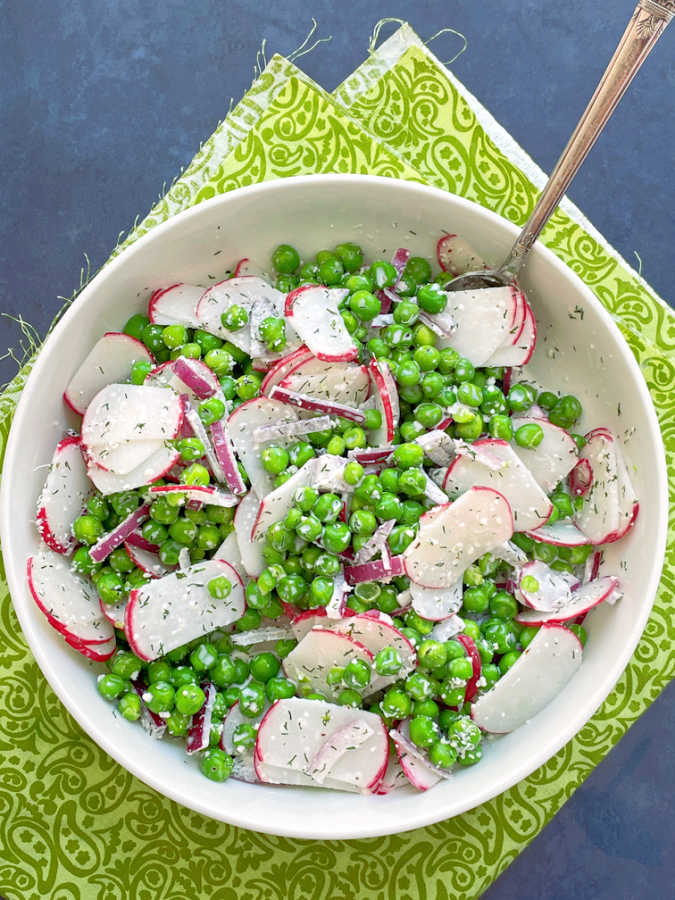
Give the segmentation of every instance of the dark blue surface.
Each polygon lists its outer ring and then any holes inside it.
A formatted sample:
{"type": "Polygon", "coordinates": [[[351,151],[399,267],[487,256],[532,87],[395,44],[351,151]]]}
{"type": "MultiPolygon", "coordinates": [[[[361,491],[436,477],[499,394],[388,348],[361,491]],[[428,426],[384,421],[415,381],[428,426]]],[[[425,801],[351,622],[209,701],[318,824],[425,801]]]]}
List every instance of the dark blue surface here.
{"type": "MultiPolygon", "coordinates": [[[[119,235],[146,211],[227,111],[230,95],[237,100],[248,87],[262,36],[268,37],[268,52],[289,53],[302,41],[315,15],[322,35],[333,34],[333,41],[300,61],[301,67],[330,90],[363,60],[369,32],[380,16],[406,17],[424,38],[449,25],[466,34],[470,47],[452,69],[546,171],[552,167],[609,58],[634,6],[633,0],[598,4],[583,0],[475,0],[405,3],[397,0],[350,3],[291,0],[275,5],[257,0],[224,3],[213,0],[146,2],[135,0],[0,0],[0,310],[23,316],[44,331],[59,307],[58,295],[69,295],[77,285],[85,252],[95,269],[105,260],[119,235]]],[[[672,897],[675,818],[670,800],[673,768],[675,691],[671,688],[657,701],[534,842],[485,895],[491,900],[672,897]]],[[[675,189],[672,175],[675,107],[674,24],[653,52],[572,187],[570,195],[605,236],[632,263],[636,249],[643,260],[643,273],[661,295],[672,298],[675,269],[673,250],[675,189]]],[[[433,45],[441,59],[454,55],[460,41],[447,35],[433,45]]],[[[16,343],[16,328],[0,319],[0,346],[16,343]]],[[[0,363],[0,380],[13,374],[8,362],[0,363]]]]}

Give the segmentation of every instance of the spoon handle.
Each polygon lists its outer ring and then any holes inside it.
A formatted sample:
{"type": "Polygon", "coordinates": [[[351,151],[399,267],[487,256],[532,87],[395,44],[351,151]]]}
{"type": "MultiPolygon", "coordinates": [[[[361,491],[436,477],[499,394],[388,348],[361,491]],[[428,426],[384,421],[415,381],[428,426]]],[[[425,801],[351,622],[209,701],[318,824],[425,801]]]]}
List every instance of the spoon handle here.
{"type": "Polygon", "coordinates": [[[612,114],[628,86],[667,25],[675,14],[675,0],[640,0],[615,52],[598,86],[547,182],[529,219],[514,244],[508,257],[499,270],[499,275],[510,281],[516,277],[525,257],[556,208],[594,143],[612,114]]]}

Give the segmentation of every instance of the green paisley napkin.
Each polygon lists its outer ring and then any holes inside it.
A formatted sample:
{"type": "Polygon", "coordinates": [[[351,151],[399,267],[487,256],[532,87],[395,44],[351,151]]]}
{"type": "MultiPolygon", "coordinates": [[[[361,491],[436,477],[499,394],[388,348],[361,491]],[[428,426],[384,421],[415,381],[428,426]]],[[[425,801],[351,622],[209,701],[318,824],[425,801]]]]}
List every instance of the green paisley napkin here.
{"type": "MultiPolygon", "coordinates": [[[[300,841],[255,834],[209,820],[154,793],[108,758],[65,712],[40,673],[22,637],[0,571],[0,622],[4,667],[0,682],[0,893],[11,900],[120,899],[211,900],[401,898],[477,898],[533,838],[667,683],[674,671],[673,628],[667,613],[675,592],[675,559],[671,548],[653,614],[631,664],[602,708],[577,736],[543,767],[505,794],[457,818],[404,835],[345,842],[300,841]]],[[[504,151],[478,105],[406,28],[400,30],[330,97],[288,61],[276,56],[165,196],[114,252],[174,213],[222,191],[267,179],[316,172],[358,172],[424,181],[458,192],[518,222],[525,220],[537,189],[516,165],[517,153],[504,151]]],[[[603,242],[563,209],[545,232],[545,242],[581,275],[617,318],[641,366],[661,419],[671,472],[674,452],[675,323],[664,306],[603,242]]],[[[23,370],[0,399],[0,451],[4,448],[11,418],[28,369],[23,370]]]]}

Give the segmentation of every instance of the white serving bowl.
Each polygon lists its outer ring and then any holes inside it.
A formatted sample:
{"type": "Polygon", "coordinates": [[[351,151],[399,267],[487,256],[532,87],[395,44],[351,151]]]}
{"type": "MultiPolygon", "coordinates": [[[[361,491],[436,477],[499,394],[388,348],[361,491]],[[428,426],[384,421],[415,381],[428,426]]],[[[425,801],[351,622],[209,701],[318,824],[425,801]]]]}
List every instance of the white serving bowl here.
{"type": "Polygon", "coordinates": [[[137,724],[126,723],[97,693],[95,675],[104,669],[71,650],[49,625],[32,600],[25,581],[25,559],[41,545],[34,522],[36,502],[54,446],[66,428],[79,425],[61,400],[63,388],[92,345],[106,330],[119,330],[130,315],[144,309],[151,289],[178,281],[209,284],[243,255],[267,267],[271,250],[280,242],[292,243],[306,256],[345,240],[357,241],[371,258],[388,258],[399,245],[430,258],[443,229],[463,234],[491,264],[503,259],[517,232],[515,226],[473,203],[432,188],[386,178],[330,175],[286,179],[234,191],[206,202],[153,229],[97,275],[63,317],[42,349],[17,409],[5,457],[0,518],[7,577],[18,619],[38,664],[62,702],[90,736],[121,765],[166,796],[205,815],[258,831],[304,838],[357,838],[405,831],[452,817],[497,795],[542,765],[584,725],[612,689],[632,654],[648,618],[661,572],[666,535],[667,491],[663,446],[655,414],[640,370],[613,321],[581,280],[542,245],[536,247],[521,280],[536,314],[540,336],[530,369],[542,384],[577,394],[585,408],[580,430],[604,424],[622,437],[641,505],[637,525],[626,539],[606,549],[603,571],[620,574],[626,595],[614,608],[601,606],[585,622],[589,634],[583,664],[565,690],[530,723],[504,738],[486,742],[484,760],[423,794],[407,788],[382,797],[306,789],[209,782],[174,741],[151,741],[137,724]]]}

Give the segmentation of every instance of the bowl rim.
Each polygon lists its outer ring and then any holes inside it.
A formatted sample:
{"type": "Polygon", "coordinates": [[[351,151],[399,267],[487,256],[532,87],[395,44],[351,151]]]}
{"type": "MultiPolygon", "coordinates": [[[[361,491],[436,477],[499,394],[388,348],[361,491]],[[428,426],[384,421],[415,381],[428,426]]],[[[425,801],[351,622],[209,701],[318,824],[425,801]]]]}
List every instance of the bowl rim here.
{"type": "MultiPolygon", "coordinates": [[[[282,827],[268,823],[263,813],[247,814],[246,808],[226,809],[219,815],[178,786],[168,784],[147,770],[141,760],[129,759],[114,745],[114,741],[89,716],[86,708],[78,706],[52,664],[52,653],[34,626],[26,609],[13,598],[25,590],[25,564],[5,555],[6,577],[13,605],[28,645],[42,673],[65,707],[92,740],[123,767],[144,783],[168,798],[207,817],[259,832],[291,837],[322,839],[355,839],[399,833],[426,826],[463,813],[497,796],[532,773],[561,749],[592,717],[616,684],[633,654],[652,609],[661,574],[666,545],[668,513],[667,473],[662,435],[648,389],[637,362],[610,314],[580,277],[547,247],[538,242],[531,252],[557,269],[593,307],[602,324],[614,339],[621,361],[629,370],[642,401],[652,436],[659,451],[658,465],[652,476],[658,482],[658,496],[663,498],[656,522],[655,558],[662,562],[652,569],[643,593],[652,599],[633,622],[630,638],[604,671],[604,675],[582,708],[584,712],[568,718],[563,727],[542,741],[536,753],[502,777],[497,792],[494,787],[480,790],[467,801],[422,803],[405,823],[394,822],[394,827],[370,824],[365,816],[360,817],[353,828],[336,831],[334,824],[313,821],[304,828],[296,826],[292,817],[286,817],[282,827]]],[[[299,184],[355,183],[383,185],[415,195],[429,196],[476,211],[491,228],[506,229],[516,238],[520,228],[496,213],[462,197],[429,185],[382,176],[326,174],[289,177],[236,189],[216,196],[176,214],[153,227],[102,267],[81,292],[47,337],[22,390],[8,438],[2,476],[13,470],[20,447],[17,435],[30,415],[31,397],[40,384],[41,372],[51,349],[78,314],[80,308],[136,254],[142,252],[147,245],[161,240],[166,233],[212,208],[227,205],[233,197],[293,190],[299,184]]],[[[9,478],[4,477],[0,497],[0,539],[4,548],[12,548],[9,478]]]]}

